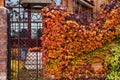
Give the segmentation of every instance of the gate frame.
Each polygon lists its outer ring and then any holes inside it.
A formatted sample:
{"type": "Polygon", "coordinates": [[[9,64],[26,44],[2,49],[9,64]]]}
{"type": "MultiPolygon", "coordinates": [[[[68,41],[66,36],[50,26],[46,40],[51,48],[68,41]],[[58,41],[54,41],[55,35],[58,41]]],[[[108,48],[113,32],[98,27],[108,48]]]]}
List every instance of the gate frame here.
{"type": "MultiPolygon", "coordinates": [[[[6,26],[8,26],[7,30],[8,38],[8,43],[7,48],[8,48],[7,63],[7,79],[10,80],[11,80],[11,40],[12,42],[11,37],[11,26],[12,22],[10,20],[10,13],[11,15],[10,11],[7,16],[8,18],[7,19],[8,25],[6,26]]],[[[27,27],[29,32],[28,35],[29,35],[28,38],[29,40],[29,37],[31,41],[31,27],[32,29],[31,24],[31,15],[32,11],[31,13],[32,9],[31,7],[30,10],[29,8],[27,13],[28,13],[27,17],[28,15],[28,26],[27,27]]],[[[17,62],[18,60],[18,71],[19,73],[20,71],[19,72],[20,68],[20,66],[19,68],[20,64],[20,58],[21,50],[19,50],[23,47],[20,46],[20,35],[19,35],[18,36],[17,40],[18,42],[18,47],[17,45],[18,51],[18,57],[19,55],[17,62]]],[[[9,9],[10,8],[18,8],[19,9],[19,13],[20,13],[20,9],[23,8],[19,5],[22,5],[20,3],[18,4],[19,6],[18,7],[10,6],[4,6],[9,9]]],[[[38,69],[39,71],[38,66],[38,57],[37,60],[37,64],[36,62],[37,68],[35,74],[36,72],[36,79],[40,78],[39,77],[38,73],[39,73],[38,69]]],[[[19,23],[20,19],[20,16],[19,19],[17,23],[18,23],[18,28],[19,26],[18,30],[18,34],[19,34],[20,34],[20,21],[19,23]]],[[[37,47],[39,43],[38,39],[38,35],[35,40],[37,41],[35,42],[37,47]]],[[[18,80],[20,79],[20,74],[18,73],[17,77],[18,80]]],[[[37,25],[37,31],[38,29],[39,28],[41,27],[37,25]]],[[[42,22],[37,22],[37,24],[40,23],[42,22]]]]}

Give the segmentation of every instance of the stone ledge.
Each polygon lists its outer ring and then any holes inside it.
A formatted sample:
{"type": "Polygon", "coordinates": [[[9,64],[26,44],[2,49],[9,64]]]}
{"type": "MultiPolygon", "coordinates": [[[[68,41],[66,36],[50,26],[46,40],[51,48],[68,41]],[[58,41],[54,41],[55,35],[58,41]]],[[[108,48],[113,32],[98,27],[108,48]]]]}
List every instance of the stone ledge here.
{"type": "Polygon", "coordinates": [[[0,13],[2,10],[2,14],[6,14],[8,11],[8,9],[4,7],[0,6],[0,13]]]}
{"type": "Polygon", "coordinates": [[[7,74],[5,72],[1,72],[0,75],[0,80],[8,80],[6,78],[7,74]]]}

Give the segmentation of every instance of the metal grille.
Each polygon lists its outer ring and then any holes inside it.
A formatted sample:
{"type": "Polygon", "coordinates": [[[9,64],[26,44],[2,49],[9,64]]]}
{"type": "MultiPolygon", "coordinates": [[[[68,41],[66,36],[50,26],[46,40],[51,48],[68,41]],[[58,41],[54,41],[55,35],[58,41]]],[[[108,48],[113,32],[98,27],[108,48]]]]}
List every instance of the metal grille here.
{"type": "Polygon", "coordinates": [[[40,47],[40,41],[39,39],[41,35],[42,27],[42,19],[41,17],[36,10],[32,9],[25,9],[20,5],[20,1],[18,0],[6,0],[5,3],[6,8],[10,9],[9,10],[8,21],[9,22],[8,25],[8,80],[42,80],[43,78],[42,58],[42,53],[40,51],[30,52],[30,48],[39,47],[40,47]]]}

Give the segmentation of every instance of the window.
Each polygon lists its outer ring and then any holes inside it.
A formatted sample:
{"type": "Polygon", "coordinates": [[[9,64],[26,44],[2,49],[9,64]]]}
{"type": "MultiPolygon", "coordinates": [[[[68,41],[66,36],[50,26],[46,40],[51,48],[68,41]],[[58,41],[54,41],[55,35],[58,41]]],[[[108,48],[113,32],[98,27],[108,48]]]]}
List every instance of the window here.
{"type": "Polygon", "coordinates": [[[10,13],[10,20],[11,26],[10,24],[11,28],[11,37],[14,37],[12,38],[16,37],[17,39],[18,35],[19,32],[20,37],[26,37],[27,39],[28,35],[29,35],[29,36],[29,37],[33,38],[31,39],[36,38],[37,34],[37,29],[40,29],[42,26],[42,19],[40,15],[37,11],[31,10],[30,14],[28,11],[28,10],[23,8],[19,3],[20,0],[5,0],[5,7],[9,9],[10,13]],[[29,34],[29,33],[31,34],[30,36],[29,34]]]}
{"type": "Polygon", "coordinates": [[[55,4],[57,5],[61,5],[62,1],[60,0],[54,0],[55,4]]]}

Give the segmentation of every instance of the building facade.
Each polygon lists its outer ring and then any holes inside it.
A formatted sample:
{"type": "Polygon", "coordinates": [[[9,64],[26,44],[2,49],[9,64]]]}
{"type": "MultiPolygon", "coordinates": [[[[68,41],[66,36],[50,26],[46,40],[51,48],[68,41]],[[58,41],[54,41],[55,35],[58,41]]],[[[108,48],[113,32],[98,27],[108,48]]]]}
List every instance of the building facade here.
{"type": "Polygon", "coordinates": [[[91,21],[93,17],[94,1],[92,0],[61,0],[61,5],[65,6],[66,8],[67,6],[67,11],[72,12],[70,13],[74,13],[79,15],[83,14],[81,15],[86,14],[87,17],[89,21],[91,21]]]}
{"type": "Polygon", "coordinates": [[[93,0],[62,0],[61,2],[63,3],[60,3],[64,6],[65,6],[69,9],[67,10],[73,13],[77,13],[77,14],[87,10],[90,11],[92,11],[94,6],[93,0]]]}

